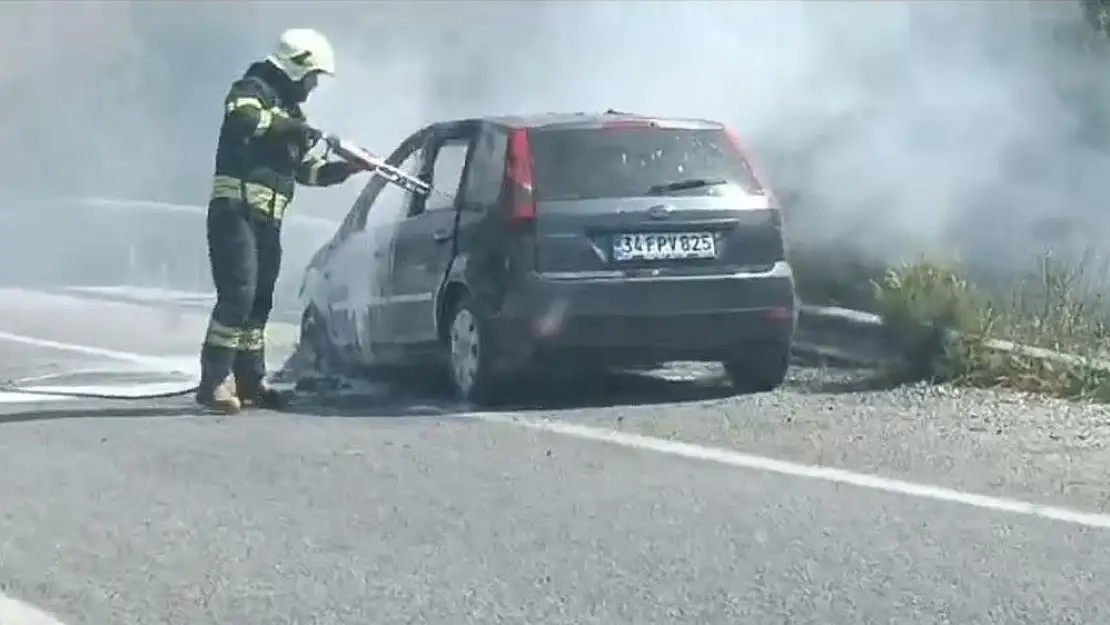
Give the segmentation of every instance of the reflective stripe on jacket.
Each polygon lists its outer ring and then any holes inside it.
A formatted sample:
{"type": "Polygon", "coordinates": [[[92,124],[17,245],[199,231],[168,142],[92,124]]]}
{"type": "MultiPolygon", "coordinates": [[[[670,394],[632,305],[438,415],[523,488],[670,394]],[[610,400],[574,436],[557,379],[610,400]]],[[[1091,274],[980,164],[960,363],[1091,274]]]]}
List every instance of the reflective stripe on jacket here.
{"type": "Polygon", "coordinates": [[[285,210],[290,202],[290,198],[279,194],[271,188],[259,183],[249,182],[229,176],[215,175],[211,199],[225,199],[245,202],[248,206],[262,214],[279,221],[283,220],[285,210]]]}
{"type": "Polygon", "coordinates": [[[293,92],[295,87],[281,71],[264,61],[251,66],[244,75],[231,86],[224,103],[224,117],[219,137],[211,199],[240,200],[261,213],[278,221],[282,220],[298,183],[313,186],[328,186],[346,179],[350,172],[346,163],[330,163],[322,158],[308,156],[302,137],[291,131],[291,120],[304,121],[304,115],[293,92]]]}

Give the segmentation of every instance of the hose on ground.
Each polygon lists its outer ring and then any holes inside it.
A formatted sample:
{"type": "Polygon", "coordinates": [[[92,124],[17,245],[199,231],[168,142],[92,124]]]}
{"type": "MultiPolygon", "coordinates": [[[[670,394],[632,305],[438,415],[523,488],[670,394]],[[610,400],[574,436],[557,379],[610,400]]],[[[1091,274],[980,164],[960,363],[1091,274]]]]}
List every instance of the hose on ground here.
{"type": "Polygon", "coordinates": [[[166,392],[137,395],[128,395],[105,393],[60,390],[56,391],[40,388],[26,388],[11,384],[0,384],[0,392],[7,392],[27,395],[62,398],[85,399],[112,400],[120,401],[166,399],[180,397],[196,393],[198,386],[194,385],[188,388],[166,392]]]}

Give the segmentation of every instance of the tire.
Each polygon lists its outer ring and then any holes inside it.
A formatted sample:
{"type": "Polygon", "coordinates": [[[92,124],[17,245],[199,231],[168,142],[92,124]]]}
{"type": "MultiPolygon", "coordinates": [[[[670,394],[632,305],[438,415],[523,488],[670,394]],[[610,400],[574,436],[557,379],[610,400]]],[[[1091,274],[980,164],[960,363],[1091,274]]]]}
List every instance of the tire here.
{"type": "Polygon", "coordinates": [[[784,382],[789,369],[791,350],[789,344],[775,344],[768,346],[752,346],[736,353],[723,363],[726,372],[736,393],[743,394],[769,392],[779,388],[784,382]]]}
{"type": "Polygon", "coordinates": [[[446,327],[443,345],[449,383],[455,398],[477,404],[494,404],[499,400],[502,389],[501,381],[494,373],[495,356],[486,338],[487,323],[475,310],[469,295],[463,295],[445,317],[446,327]]]}

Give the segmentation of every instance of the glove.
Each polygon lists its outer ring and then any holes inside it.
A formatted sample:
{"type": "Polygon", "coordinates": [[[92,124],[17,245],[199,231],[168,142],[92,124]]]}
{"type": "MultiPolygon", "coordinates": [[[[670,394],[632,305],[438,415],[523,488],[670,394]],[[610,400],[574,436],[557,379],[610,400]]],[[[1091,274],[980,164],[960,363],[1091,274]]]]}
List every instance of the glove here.
{"type": "Polygon", "coordinates": [[[336,184],[344,182],[353,175],[364,170],[359,164],[347,161],[337,161],[330,164],[328,164],[334,166],[336,171],[335,174],[336,184]]]}
{"type": "Polygon", "coordinates": [[[323,137],[323,133],[310,125],[304,120],[293,118],[278,118],[274,123],[276,131],[281,138],[290,142],[300,148],[302,152],[307,152],[323,137]]]}
{"type": "Polygon", "coordinates": [[[373,171],[373,168],[361,161],[352,159],[343,161],[346,165],[349,171],[349,175],[361,172],[366,172],[373,171]]]}
{"type": "Polygon", "coordinates": [[[323,137],[323,133],[319,130],[309,125],[302,120],[298,120],[298,126],[295,131],[299,136],[301,144],[306,152],[312,149],[323,137]]]}
{"type": "Polygon", "coordinates": [[[330,186],[343,183],[354,174],[365,170],[362,166],[358,164],[345,161],[333,161],[325,164],[321,167],[317,175],[318,186],[330,186]]]}

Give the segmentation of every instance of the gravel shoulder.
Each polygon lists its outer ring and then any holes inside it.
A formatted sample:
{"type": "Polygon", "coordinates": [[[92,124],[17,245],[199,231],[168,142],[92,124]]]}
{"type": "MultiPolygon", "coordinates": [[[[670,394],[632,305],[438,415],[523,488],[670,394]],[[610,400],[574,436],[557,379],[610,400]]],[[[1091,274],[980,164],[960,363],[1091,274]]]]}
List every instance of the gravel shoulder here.
{"type": "Polygon", "coordinates": [[[963,490],[1102,511],[1110,507],[1110,411],[1107,407],[1008,392],[925,385],[874,391],[859,390],[869,373],[797,368],[786,386],[775,393],[680,402],[575,409],[556,412],[535,411],[534,416],[571,421],[658,437],[729,448],[760,455],[942,485],[963,490]]]}

